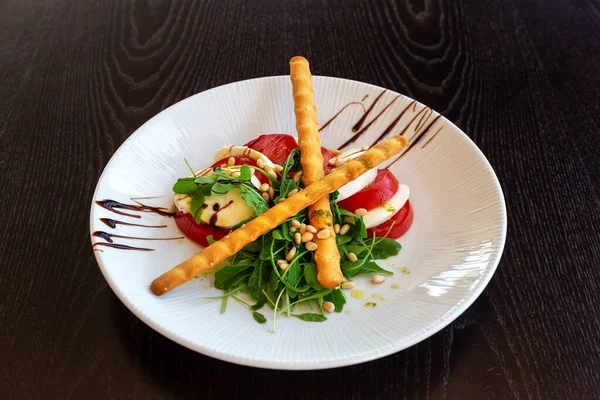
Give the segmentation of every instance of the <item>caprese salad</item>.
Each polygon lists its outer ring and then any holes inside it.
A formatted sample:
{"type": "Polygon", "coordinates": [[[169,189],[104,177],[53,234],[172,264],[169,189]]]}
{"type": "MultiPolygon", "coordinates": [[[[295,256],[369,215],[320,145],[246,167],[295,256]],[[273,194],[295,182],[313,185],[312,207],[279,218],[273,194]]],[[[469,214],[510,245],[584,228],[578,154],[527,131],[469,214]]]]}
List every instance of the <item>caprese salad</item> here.
{"type": "MultiPolygon", "coordinates": [[[[298,148],[297,140],[289,134],[265,134],[241,146],[232,145],[218,149],[211,166],[195,172],[193,177],[179,179],[174,187],[174,203],[177,210],[175,218],[179,228],[191,240],[206,247],[210,240],[219,240],[231,231],[253,218],[263,210],[282,200],[281,188],[284,165],[289,158],[291,152],[298,148]],[[198,178],[206,182],[207,190],[198,190],[198,178]]],[[[339,189],[336,201],[339,207],[362,218],[368,237],[388,237],[396,240],[406,233],[412,224],[413,212],[409,201],[410,187],[400,183],[390,170],[374,168],[339,189]]],[[[341,152],[321,148],[326,173],[365,152],[366,147],[341,152]]],[[[286,179],[293,179],[300,191],[302,187],[301,171],[287,170],[286,179]]]]}

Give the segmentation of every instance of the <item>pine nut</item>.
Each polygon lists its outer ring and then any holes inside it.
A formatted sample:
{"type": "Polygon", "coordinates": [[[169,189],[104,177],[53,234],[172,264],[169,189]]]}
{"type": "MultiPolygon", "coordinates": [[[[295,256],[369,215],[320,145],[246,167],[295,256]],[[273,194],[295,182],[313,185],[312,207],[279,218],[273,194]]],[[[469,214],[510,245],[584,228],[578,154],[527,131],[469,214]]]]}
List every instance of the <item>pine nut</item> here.
{"type": "Polygon", "coordinates": [[[305,243],[309,242],[313,240],[314,234],[312,233],[307,231],[301,235],[301,240],[304,244],[305,243]]]}
{"type": "Polygon", "coordinates": [[[355,214],[359,216],[363,216],[367,214],[367,210],[364,208],[359,208],[355,210],[355,214]]]}
{"type": "Polygon", "coordinates": [[[298,172],[294,175],[293,179],[295,182],[299,182],[301,178],[303,172],[301,171],[298,172]]]}
{"type": "Polygon", "coordinates": [[[376,284],[380,284],[384,282],[386,279],[386,277],[385,276],[376,274],[377,275],[373,275],[371,281],[376,284]]]}
{"type": "Polygon", "coordinates": [[[286,259],[288,262],[292,260],[295,255],[297,251],[296,247],[294,247],[287,253],[286,258],[286,259]]]}
{"type": "Polygon", "coordinates": [[[245,228],[246,226],[245,222],[244,224],[241,225],[241,228],[245,228]]]}
{"type": "Polygon", "coordinates": [[[329,229],[322,229],[317,233],[317,237],[322,240],[329,238],[331,235],[331,233],[329,229]]]}
{"type": "Polygon", "coordinates": [[[339,234],[340,230],[340,226],[339,224],[335,224],[334,227],[334,232],[337,234],[339,234]]]}
{"type": "Polygon", "coordinates": [[[305,245],[306,250],[311,251],[311,252],[316,250],[318,246],[317,245],[316,243],[312,242],[307,242],[305,245]]]}
{"type": "Polygon", "coordinates": [[[274,170],[270,170],[269,169],[268,174],[271,176],[275,178],[277,177],[277,175],[274,170]]]}
{"type": "Polygon", "coordinates": [[[358,260],[358,258],[355,253],[351,252],[349,253],[348,253],[347,257],[350,262],[354,262],[358,260]]]}
{"type": "Polygon", "coordinates": [[[279,200],[279,202],[282,202],[286,200],[286,197],[282,196],[284,197],[280,197],[279,200]]]}
{"type": "Polygon", "coordinates": [[[348,224],[344,224],[340,229],[339,234],[342,235],[346,234],[349,231],[350,227],[348,224]]]}
{"type": "Polygon", "coordinates": [[[335,163],[336,168],[337,167],[341,167],[344,163],[344,161],[340,159],[337,159],[335,163]]]}
{"type": "Polygon", "coordinates": [[[350,280],[350,281],[343,282],[341,286],[343,290],[344,289],[351,289],[355,287],[356,286],[355,282],[350,280]]]}
{"type": "Polygon", "coordinates": [[[221,164],[221,168],[224,169],[228,167],[228,164],[224,163],[225,164],[221,164]]]}
{"type": "Polygon", "coordinates": [[[264,168],[264,160],[259,158],[256,162],[257,166],[260,168],[264,168]]]}
{"type": "Polygon", "coordinates": [[[354,217],[350,216],[346,216],[345,215],[344,220],[349,223],[354,223],[354,217]]]}
{"type": "Polygon", "coordinates": [[[304,234],[306,231],[306,225],[305,223],[301,223],[299,227],[299,230],[301,234],[304,234]]]}
{"type": "Polygon", "coordinates": [[[231,176],[235,178],[240,176],[242,174],[238,171],[233,171],[235,172],[232,172],[231,176]]]}
{"type": "Polygon", "coordinates": [[[262,192],[267,192],[270,186],[270,185],[266,183],[262,183],[264,184],[261,184],[259,190],[262,192]]]}
{"type": "Polygon", "coordinates": [[[337,159],[336,157],[332,157],[329,161],[328,164],[333,166],[334,165],[336,164],[337,159]]]}
{"type": "Polygon", "coordinates": [[[274,197],[274,191],[273,187],[269,187],[268,191],[267,192],[270,198],[273,199],[274,197]]]}
{"type": "Polygon", "coordinates": [[[296,228],[299,228],[301,224],[298,220],[293,219],[292,221],[291,219],[291,225],[296,228]]]}
{"type": "Polygon", "coordinates": [[[267,203],[270,199],[270,198],[268,194],[269,193],[264,193],[264,192],[261,194],[263,198],[267,203]]]}
{"type": "Polygon", "coordinates": [[[317,233],[317,229],[313,226],[309,224],[310,225],[306,225],[306,231],[315,234],[317,233]]]}
{"type": "Polygon", "coordinates": [[[280,172],[283,171],[283,167],[281,165],[277,165],[274,167],[274,171],[276,172],[280,172]]]}
{"type": "Polygon", "coordinates": [[[298,189],[294,189],[292,190],[288,193],[288,197],[290,197],[296,194],[296,192],[297,194],[299,190],[298,189]]]}
{"type": "Polygon", "coordinates": [[[362,145],[361,148],[361,150],[365,151],[368,150],[369,147],[366,145],[362,145]]]}
{"type": "Polygon", "coordinates": [[[289,228],[290,232],[294,233],[296,232],[298,228],[297,228],[293,226],[289,228]]]}
{"type": "Polygon", "coordinates": [[[301,242],[301,234],[300,232],[296,232],[294,235],[294,240],[296,244],[300,244],[301,242]]]}
{"type": "Polygon", "coordinates": [[[230,157],[228,160],[228,166],[234,166],[236,161],[235,162],[235,158],[234,157],[230,157]]]}
{"type": "Polygon", "coordinates": [[[334,312],[335,310],[335,306],[332,302],[326,301],[325,300],[322,304],[323,309],[327,312],[330,313],[334,312]]]}
{"type": "Polygon", "coordinates": [[[282,263],[286,262],[286,260],[280,259],[276,261],[277,266],[278,265],[281,265],[282,263]]]}
{"type": "Polygon", "coordinates": [[[286,270],[290,267],[289,266],[288,262],[287,262],[283,260],[281,261],[284,261],[280,264],[278,264],[280,269],[285,271],[286,270]]]}

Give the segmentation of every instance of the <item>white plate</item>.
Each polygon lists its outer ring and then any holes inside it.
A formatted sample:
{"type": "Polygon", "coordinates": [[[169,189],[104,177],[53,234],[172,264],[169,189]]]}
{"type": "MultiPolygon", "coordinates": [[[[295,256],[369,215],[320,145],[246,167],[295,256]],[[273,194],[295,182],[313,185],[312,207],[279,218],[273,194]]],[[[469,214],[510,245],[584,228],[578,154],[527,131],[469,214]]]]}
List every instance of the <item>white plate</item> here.
{"type": "MultiPolygon", "coordinates": [[[[212,276],[198,278],[161,297],[154,296],[148,288],[153,279],[201,249],[187,239],[171,241],[138,241],[115,239],[116,243],[153,248],[153,252],[126,251],[103,247],[95,253],[101,270],[114,292],[133,313],[156,331],[191,349],[210,356],[239,364],[276,369],[320,369],[355,364],[388,355],[406,348],[434,334],[459,316],[482,292],[496,269],[505,243],[506,213],[502,191],[490,164],[470,139],[449,121],[441,117],[408,153],[391,168],[401,182],[409,185],[415,216],[412,228],[400,241],[404,247],[398,256],[382,264],[396,273],[381,285],[372,284],[367,277],[357,279],[357,285],[366,295],[361,301],[349,296],[345,314],[331,314],[324,323],[309,323],[294,318],[278,317],[276,333],[271,332],[271,317],[267,308],[262,309],[269,319],[267,324],[257,325],[246,307],[230,300],[226,314],[219,314],[220,301],[199,300],[203,296],[220,295],[220,291],[211,287],[212,276]],[[365,307],[366,302],[375,302],[375,307],[365,307]]],[[[176,179],[189,174],[184,157],[197,169],[208,166],[216,149],[225,145],[242,144],[264,133],[296,133],[289,76],[278,76],[238,82],[197,94],[170,107],[143,125],[119,148],[106,167],[97,185],[94,200],[111,199],[132,204],[131,197],[166,196],[144,201],[153,205],[171,205],[171,186],[176,179]]],[[[90,230],[142,237],[181,237],[172,219],[151,213],[134,212],[140,219],[117,215],[91,202],[90,230]],[[100,221],[102,217],[143,224],[167,224],[167,228],[157,229],[122,226],[112,230],[100,221]]],[[[313,84],[321,126],[347,103],[368,97],[363,103],[368,107],[384,89],[369,84],[328,77],[314,77],[313,84]]],[[[325,146],[335,148],[352,136],[351,128],[363,114],[361,105],[352,105],[320,133],[325,146]]],[[[417,102],[409,107],[391,133],[397,133],[406,128],[405,136],[414,140],[436,117],[437,113],[424,112],[409,126],[410,121],[424,106],[417,102]]],[[[357,144],[371,144],[412,100],[401,95],[361,137],[357,144]]],[[[367,123],[399,94],[387,90],[367,118],[367,123]]]]}

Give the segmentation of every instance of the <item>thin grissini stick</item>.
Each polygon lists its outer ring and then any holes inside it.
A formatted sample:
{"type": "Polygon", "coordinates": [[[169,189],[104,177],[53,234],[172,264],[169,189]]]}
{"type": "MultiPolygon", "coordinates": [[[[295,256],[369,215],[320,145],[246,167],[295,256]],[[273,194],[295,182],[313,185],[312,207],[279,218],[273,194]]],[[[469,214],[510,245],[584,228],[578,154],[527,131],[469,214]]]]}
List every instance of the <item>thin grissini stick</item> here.
{"type": "Polygon", "coordinates": [[[225,237],[209,246],[202,251],[163,274],[152,282],[151,289],[155,295],[161,295],[177,287],[228,258],[270,230],[278,226],[287,219],[298,214],[302,210],[378,165],[399,153],[408,144],[403,136],[394,136],[374,146],[362,155],[347,162],[341,167],[334,169],[331,173],[275,206],[225,237]]]}
{"type": "MultiPolygon", "coordinates": [[[[321,143],[318,131],[318,125],[314,100],[314,94],[311,82],[312,78],[309,63],[304,57],[295,57],[290,60],[290,76],[293,88],[294,108],[296,119],[296,127],[298,135],[298,145],[300,149],[300,159],[302,167],[304,184],[309,185],[320,180],[324,177],[323,158],[321,151],[321,143]]],[[[309,207],[308,213],[310,224],[319,231],[326,230],[330,232],[327,238],[321,239],[316,236],[313,240],[317,245],[314,256],[318,274],[317,278],[320,284],[327,288],[334,288],[342,284],[343,276],[340,266],[340,257],[336,242],[333,226],[333,220],[328,197],[325,196],[309,207]]]]}

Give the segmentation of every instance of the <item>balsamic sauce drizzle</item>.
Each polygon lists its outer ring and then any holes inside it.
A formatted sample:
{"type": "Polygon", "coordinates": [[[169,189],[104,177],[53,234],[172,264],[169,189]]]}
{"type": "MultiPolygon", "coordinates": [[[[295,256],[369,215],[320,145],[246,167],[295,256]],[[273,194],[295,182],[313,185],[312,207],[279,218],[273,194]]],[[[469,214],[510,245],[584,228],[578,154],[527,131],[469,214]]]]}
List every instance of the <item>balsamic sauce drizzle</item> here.
{"type": "Polygon", "coordinates": [[[393,161],[386,167],[389,167],[394,164],[398,161],[412,149],[428,132],[436,122],[440,119],[442,115],[441,114],[432,120],[432,121],[423,131],[417,134],[413,135],[407,146],[403,152],[393,161]]]}
{"type": "Polygon", "coordinates": [[[111,228],[116,228],[116,225],[123,225],[140,227],[151,228],[164,228],[168,226],[166,225],[147,225],[130,223],[113,219],[105,218],[100,218],[101,223],[102,222],[111,228]]]}
{"type": "Polygon", "coordinates": [[[365,131],[369,129],[376,121],[400,96],[397,96],[380,111],[365,127],[361,129],[353,136],[341,145],[338,149],[338,150],[342,150],[350,144],[355,141],[363,135],[365,131]]]}
{"type": "Polygon", "coordinates": [[[424,149],[435,137],[442,129],[444,127],[442,126],[438,128],[438,129],[427,141],[421,148],[422,149],[424,149]]]}
{"type": "Polygon", "coordinates": [[[125,213],[116,209],[123,209],[139,211],[144,212],[153,212],[163,216],[173,217],[176,213],[167,211],[166,212],[167,208],[161,207],[156,207],[145,205],[136,201],[137,205],[125,204],[114,200],[107,199],[103,200],[97,200],[96,204],[114,213],[135,218],[141,218],[141,216],[135,214],[125,213]]]}
{"type": "Polygon", "coordinates": [[[155,251],[155,249],[148,248],[136,247],[121,244],[111,243],[101,242],[97,242],[92,245],[94,251],[102,251],[101,249],[97,249],[96,246],[103,246],[124,250],[150,251],[155,251]]]}
{"type": "Polygon", "coordinates": [[[384,89],[375,99],[369,108],[365,111],[363,115],[352,128],[352,132],[355,132],[359,130],[366,119],[377,103],[381,98],[387,91],[387,89],[384,89]]]}
{"type": "Polygon", "coordinates": [[[161,238],[151,238],[137,237],[121,235],[109,233],[102,231],[96,231],[92,233],[92,236],[99,237],[105,240],[110,243],[113,243],[112,237],[118,238],[136,240],[147,240],[151,241],[160,240],[172,240],[183,239],[184,237],[161,238]]]}
{"type": "Polygon", "coordinates": [[[353,105],[361,105],[363,109],[363,112],[366,112],[366,110],[363,103],[362,102],[358,102],[354,101],[356,102],[351,102],[347,104],[343,107],[324,124],[319,128],[319,132],[323,130],[331,123],[344,111],[350,106],[353,105]]]}
{"type": "MultiPolygon", "coordinates": [[[[167,208],[151,206],[141,203],[139,200],[158,198],[163,196],[156,196],[152,197],[148,197],[130,198],[135,204],[127,204],[108,199],[95,201],[96,204],[114,213],[134,218],[141,218],[140,215],[120,211],[120,209],[130,210],[144,212],[152,212],[162,216],[171,217],[175,216],[175,212],[170,212],[167,208]]],[[[170,240],[183,239],[183,237],[165,238],[151,238],[135,237],[108,233],[101,231],[92,232],[92,236],[106,240],[106,242],[97,242],[92,245],[94,251],[103,251],[95,247],[102,246],[124,250],[151,251],[155,250],[150,248],[137,247],[114,243],[112,238],[118,238],[136,240],[170,240]]],[[[101,222],[114,229],[118,225],[124,225],[148,228],[163,228],[168,225],[147,225],[131,223],[108,218],[100,218],[101,222]]]]}

